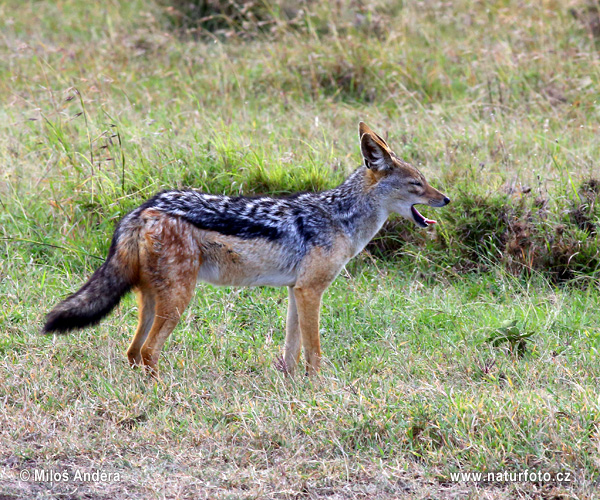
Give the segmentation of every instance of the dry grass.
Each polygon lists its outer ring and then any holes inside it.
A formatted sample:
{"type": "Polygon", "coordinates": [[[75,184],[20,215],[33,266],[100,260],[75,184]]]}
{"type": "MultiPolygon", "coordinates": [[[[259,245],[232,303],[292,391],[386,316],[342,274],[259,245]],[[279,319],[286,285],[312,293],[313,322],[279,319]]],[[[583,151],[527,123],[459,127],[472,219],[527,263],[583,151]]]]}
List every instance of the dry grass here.
{"type": "Polygon", "coordinates": [[[2,427],[0,434],[5,494],[61,498],[235,498],[389,498],[398,496],[448,498],[512,498],[521,494],[542,498],[592,495],[590,471],[596,468],[598,402],[594,383],[600,374],[596,361],[598,312],[589,309],[591,299],[582,292],[527,291],[506,279],[489,280],[482,290],[480,283],[426,287],[420,280],[408,280],[383,267],[378,274],[361,266],[353,270],[354,277],[340,281],[328,296],[324,312],[326,366],[322,380],[283,380],[271,364],[280,352],[285,308],[278,291],[244,292],[201,288],[199,300],[171,340],[162,361],[163,377],[158,386],[128,368],[123,352],[133,326],[134,312],[130,299],[103,327],[58,339],[36,337],[29,327],[14,329],[3,356],[2,427]],[[515,470],[570,471],[573,484],[452,484],[449,471],[515,470]],[[517,358],[484,342],[491,330],[504,318],[519,317],[535,334],[525,357],[517,358]],[[120,482],[95,484],[25,483],[16,478],[21,469],[38,469],[121,472],[120,482]],[[251,294],[252,306],[244,300],[251,294]]]}

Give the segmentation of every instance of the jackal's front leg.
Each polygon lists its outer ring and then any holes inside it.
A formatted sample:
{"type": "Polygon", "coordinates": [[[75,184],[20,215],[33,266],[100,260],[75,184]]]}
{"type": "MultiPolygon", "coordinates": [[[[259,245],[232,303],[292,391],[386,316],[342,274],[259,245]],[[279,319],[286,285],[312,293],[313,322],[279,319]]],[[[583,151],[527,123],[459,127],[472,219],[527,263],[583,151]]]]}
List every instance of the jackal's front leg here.
{"type": "Polygon", "coordinates": [[[323,291],[315,288],[296,286],[293,290],[296,303],[298,320],[305,356],[308,374],[313,375],[319,372],[321,361],[321,356],[319,326],[319,320],[321,301],[323,291]]]}
{"type": "Polygon", "coordinates": [[[296,302],[293,287],[288,287],[288,293],[289,299],[287,316],[285,345],[283,361],[279,369],[289,375],[293,375],[300,356],[301,344],[301,335],[299,325],[298,315],[296,302]]]}

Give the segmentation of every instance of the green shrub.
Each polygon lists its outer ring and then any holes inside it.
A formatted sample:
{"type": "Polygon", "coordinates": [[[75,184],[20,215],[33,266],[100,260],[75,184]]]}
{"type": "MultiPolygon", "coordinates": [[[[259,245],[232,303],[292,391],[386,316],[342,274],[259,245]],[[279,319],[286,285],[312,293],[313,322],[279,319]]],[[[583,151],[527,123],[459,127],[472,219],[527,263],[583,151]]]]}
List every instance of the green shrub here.
{"type": "Polygon", "coordinates": [[[582,183],[574,198],[558,198],[551,210],[546,200],[532,197],[530,193],[522,193],[514,199],[503,192],[483,195],[460,191],[454,196],[451,204],[436,215],[440,223],[435,233],[430,230],[423,231],[407,221],[395,220],[388,221],[380,233],[367,247],[379,257],[395,259],[406,254],[408,259],[412,259],[417,252],[430,252],[437,268],[450,268],[452,272],[485,271],[496,265],[517,276],[540,272],[556,283],[593,276],[597,277],[600,271],[600,243],[597,229],[600,225],[600,181],[590,178],[582,183]]]}
{"type": "Polygon", "coordinates": [[[233,36],[240,36],[244,38],[252,38],[260,34],[277,31],[278,29],[291,27],[300,22],[303,12],[300,8],[309,2],[291,2],[283,0],[274,1],[264,0],[164,0],[166,18],[173,29],[190,32],[201,37],[209,35],[229,38],[233,36]]]}

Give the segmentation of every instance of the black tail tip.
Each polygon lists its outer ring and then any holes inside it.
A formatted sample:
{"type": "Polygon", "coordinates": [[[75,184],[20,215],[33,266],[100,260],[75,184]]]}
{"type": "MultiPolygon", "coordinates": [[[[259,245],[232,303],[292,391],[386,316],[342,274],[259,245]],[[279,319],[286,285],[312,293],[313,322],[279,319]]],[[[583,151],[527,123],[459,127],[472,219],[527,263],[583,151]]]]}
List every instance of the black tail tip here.
{"type": "Polygon", "coordinates": [[[78,329],[88,325],[90,322],[88,318],[83,318],[80,316],[76,316],[65,311],[51,311],[46,317],[46,321],[41,331],[42,334],[64,334],[69,332],[69,331],[78,329]]]}
{"type": "Polygon", "coordinates": [[[68,329],[54,321],[47,320],[41,329],[40,333],[44,335],[56,334],[60,334],[67,333],[68,329]]]}

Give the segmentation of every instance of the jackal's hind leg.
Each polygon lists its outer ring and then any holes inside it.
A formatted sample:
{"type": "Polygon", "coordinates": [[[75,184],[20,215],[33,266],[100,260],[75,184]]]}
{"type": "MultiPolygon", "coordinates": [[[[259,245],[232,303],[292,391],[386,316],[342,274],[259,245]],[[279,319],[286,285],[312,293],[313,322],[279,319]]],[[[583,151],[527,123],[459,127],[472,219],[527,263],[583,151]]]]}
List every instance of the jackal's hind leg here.
{"type": "Polygon", "coordinates": [[[178,218],[167,215],[153,208],[149,208],[142,212],[142,216],[147,223],[140,237],[140,280],[149,288],[154,300],[154,320],[141,348],[141,356],[143,365],[152,376],[157,377],[157,368],[159,356],[165,342],[178,323],[180,318],[191,299],[202,260],[201,253],[196,241],[196,229],[190,224],[178,218]]]}
{"type": "Polygon", "coordinates": [[[151,328],[141,350],[142,361],[148,373],[155,378],[158,376],[158,360],[164,344],[169,336],[178,324],[180,318],[192,297],[195,283],[190,284],[192,285],[183,286],[176,290],[164,290],[156,294],[155,318],[151,328]]]}
{"type": "Polygon", "coordinates": [[[155,315],[155,302],[154,295],[148,290],[141,289],[136,291],[138,303],[138,308],[139,320],[136,332],[127,351],[127,355],[130,365],[135,368],[142,365],[141,349],[149,333],[154,321],[155,315]]]}

